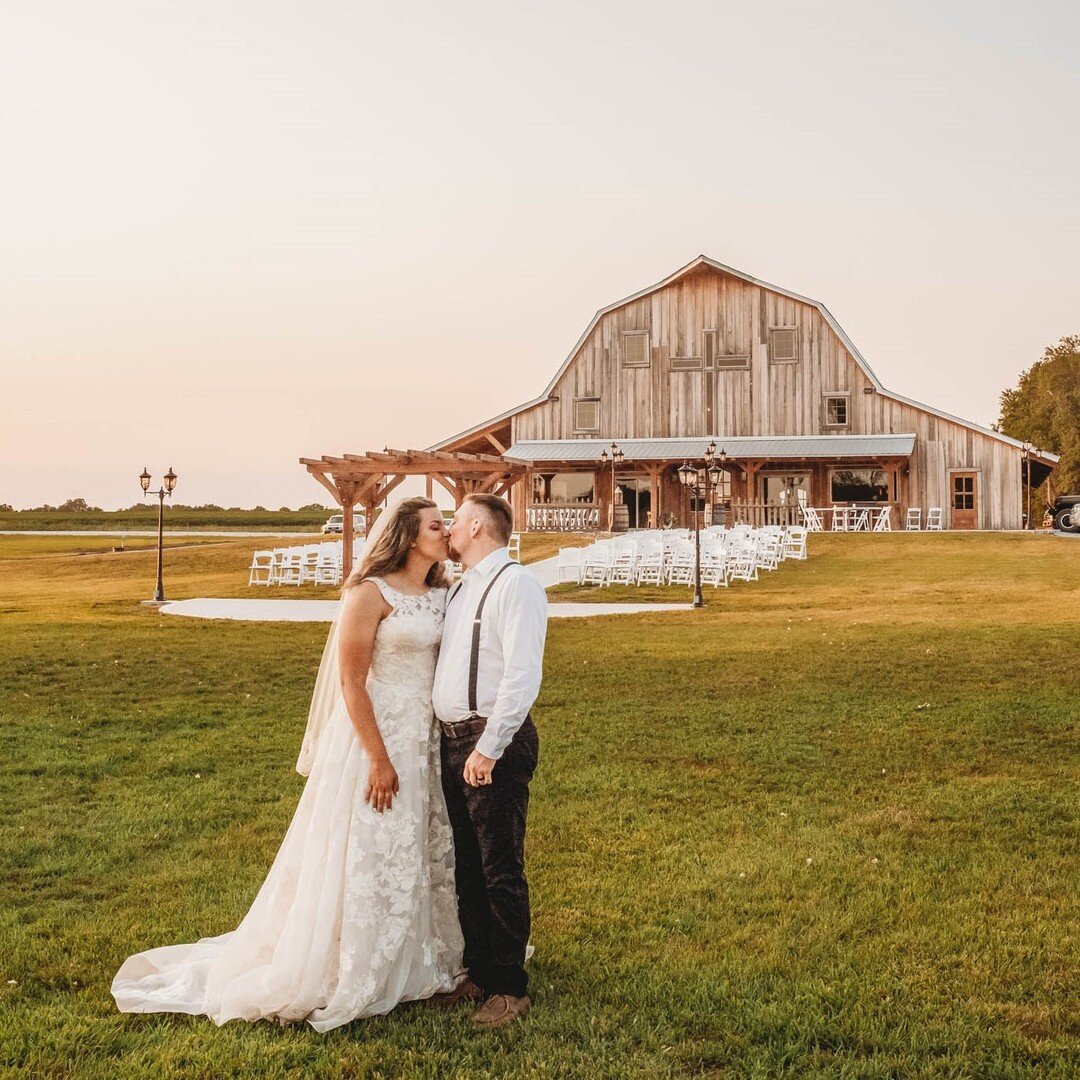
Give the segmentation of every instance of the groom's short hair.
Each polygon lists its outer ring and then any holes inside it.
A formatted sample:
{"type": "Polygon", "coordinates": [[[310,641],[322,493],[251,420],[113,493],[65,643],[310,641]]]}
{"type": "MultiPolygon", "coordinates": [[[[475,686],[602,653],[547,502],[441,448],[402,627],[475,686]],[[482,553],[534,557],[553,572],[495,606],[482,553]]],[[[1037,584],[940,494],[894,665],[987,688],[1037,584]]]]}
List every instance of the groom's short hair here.
{"type": "Polygon", "coordinates": [[[483,508],[485,517],[493,535],[504,545],[508,544],[513,530],[512,512],[509,505],[505,500],[494,495],[482,493],[474,493],[465,496],[465,500],[483,508]]]}

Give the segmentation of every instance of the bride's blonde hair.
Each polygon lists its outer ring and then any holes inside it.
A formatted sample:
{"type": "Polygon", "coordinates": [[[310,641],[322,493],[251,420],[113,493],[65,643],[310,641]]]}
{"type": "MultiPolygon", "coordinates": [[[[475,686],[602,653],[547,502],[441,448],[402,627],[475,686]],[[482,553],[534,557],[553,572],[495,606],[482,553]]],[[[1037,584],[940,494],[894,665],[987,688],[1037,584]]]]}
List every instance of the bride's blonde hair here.
{"type": "MultiPolygon", "coordinates": [[[[376,526],[382,530],[344,584],[342,591],[344,593],[368,577],[381,576],[401,570],[407,562],[409,553],[419,534],[422,510],[431,508],[438,509],[436,502],[424,497],[416,497],[402,500],[390,511],[385,526],[381,517],[376,526]]],[[[425,578],[426,585],[447,587],[450,583],[445,562],[434,562],[425,578]]]]}

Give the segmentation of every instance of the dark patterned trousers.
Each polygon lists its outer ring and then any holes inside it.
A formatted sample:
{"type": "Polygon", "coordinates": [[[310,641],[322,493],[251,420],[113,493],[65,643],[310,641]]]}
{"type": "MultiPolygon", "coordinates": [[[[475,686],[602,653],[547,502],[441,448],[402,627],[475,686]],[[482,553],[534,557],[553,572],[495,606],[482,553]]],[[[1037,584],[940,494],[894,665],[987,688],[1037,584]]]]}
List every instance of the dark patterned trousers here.
{"type": "Polygon", "coordinates": [[[530,781],[538,760],[538,736],[531,717],[527,717],[493,770],[491,784],[472,788],[463,778],[464,763],[475,748],[479,734],[452,739],[443,734],[441,747],[442,783],[455,844],[455,863],[459,916],[465,943],[464,962],[474,982],[487,994],[525,995],[528,982],[524,964],[530,929],[529,891],[524,866],[524,845],[530,781]]]}

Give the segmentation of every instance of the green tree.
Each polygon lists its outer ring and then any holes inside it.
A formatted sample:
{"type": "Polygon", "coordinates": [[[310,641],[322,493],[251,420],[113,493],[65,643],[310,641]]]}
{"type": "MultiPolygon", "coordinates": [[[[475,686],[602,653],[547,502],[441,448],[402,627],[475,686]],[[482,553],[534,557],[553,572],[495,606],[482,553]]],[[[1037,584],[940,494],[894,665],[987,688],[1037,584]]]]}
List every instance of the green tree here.
{"type": "MultiPolygon", "coordinates": [[[[1001,412],[996,429],[1014,438],[1059,455],[1061,459],[1051,479],[1054,491],[1072,493],[1080,491],[1080,335],[1069,335],[1045,349],[1043,357],[1022,373],[1017,388],[1004,390],[1000,397],[1001,412]]],[[[1045,505],[1045,488],[1035,493],[1032,504],[1034,517],[1037,522],[1045,505]]]]}

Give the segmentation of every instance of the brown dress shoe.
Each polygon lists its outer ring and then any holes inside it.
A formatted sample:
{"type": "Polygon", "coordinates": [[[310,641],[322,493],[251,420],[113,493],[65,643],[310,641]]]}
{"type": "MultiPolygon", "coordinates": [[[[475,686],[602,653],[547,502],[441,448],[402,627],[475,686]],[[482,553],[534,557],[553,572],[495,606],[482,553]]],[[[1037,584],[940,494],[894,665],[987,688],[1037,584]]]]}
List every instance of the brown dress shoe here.
{"type": "Polygon", "coordinates": [[[479,986],[466,976],[454,989],[448,992],[438,993],[427,999],[428,1004],[438,1008],[449,1008],[465,1002],[480,1001],[485,995],[479,986]]]}
{"type": "Polygon", "coordinates": [[[523,1016],[529,1010],[531,1002],[528,996],[517,997],[508,995],[496,994],[488,998],[484,1003],[471,1017],[472,1022],[478,1026],[486,1028],[492,1028],[509,1024],[523,1016]]]}

